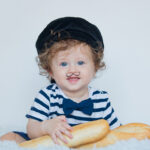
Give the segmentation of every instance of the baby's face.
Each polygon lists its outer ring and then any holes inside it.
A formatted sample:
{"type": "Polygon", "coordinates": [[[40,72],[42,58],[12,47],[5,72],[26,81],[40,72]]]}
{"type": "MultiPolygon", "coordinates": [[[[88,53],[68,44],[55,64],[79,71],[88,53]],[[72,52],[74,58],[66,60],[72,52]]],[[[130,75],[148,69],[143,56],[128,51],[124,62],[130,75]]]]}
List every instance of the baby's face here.
{"type": "Polygon", "coordinates": [[[88,89],[88,85],[92,79],[95,75],[95,68],[90,47],[87,45],[79,44],[81,45],[77,45],[66,50],[57,52],[55,56],[53,58],[51,64],[52,71],[50,74],[53,79],[55,79],[55,80],[58,85],[62,90],[64,93],[67,92],[75,92],[88,89]]]}

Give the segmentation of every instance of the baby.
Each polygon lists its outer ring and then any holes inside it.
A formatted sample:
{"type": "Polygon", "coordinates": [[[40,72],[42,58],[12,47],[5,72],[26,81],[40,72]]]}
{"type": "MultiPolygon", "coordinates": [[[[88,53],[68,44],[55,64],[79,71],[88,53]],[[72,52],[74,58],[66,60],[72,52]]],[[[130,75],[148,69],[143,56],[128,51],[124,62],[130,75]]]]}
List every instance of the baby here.
{"type": "Polygon", "coordinates": [[[115,115],[114,111],[109,100],[107,92],[92,88],[88,85],[95,76],[97,71],[105,67],[105,63],[101,60],[103,59],[104,45],[102,36],[98,28],[93,24],[82,18],[76,17],[63,17],[55,20],[49,23],[39,36],[36,43],[37,53],[38,51],[38,64],[43,74],[47,74],[51,81],[50,85],[40,91],[35,99],[30,111],[26,116],[28,119],[27,130],[27,134],[22,132],[11,132],[4,135],[0,138],[2,140],[13,140],[18,143],[45,135],[50,135],[55,143],[59,145],[58,138],[67,144],[67,140],[64,138],[63,134],[67,135],[69,138],[73,138],[71,134],[72,126],[90,121],[101,119],[107,120],[109,124],[111,129],[118,127],[120,123],[115,115]]]}

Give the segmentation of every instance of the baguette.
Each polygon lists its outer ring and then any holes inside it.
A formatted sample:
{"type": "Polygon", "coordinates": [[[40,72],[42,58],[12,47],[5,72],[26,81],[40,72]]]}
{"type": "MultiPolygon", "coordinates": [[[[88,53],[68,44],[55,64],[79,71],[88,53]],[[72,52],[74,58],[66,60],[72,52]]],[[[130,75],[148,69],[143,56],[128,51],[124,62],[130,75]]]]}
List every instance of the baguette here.
{"type": "MultiPolygon", "coordinates": [[[[91,143],[95,142],[103,138],[109,131],[109,125],[106,120],[100,119],[102,120],[98,120],[89,122],[74,126],[72,131],[71,132],[73,136],[73,138],[71,139],[64,135],[68,141],[68,144],[66,144],[62,142],[59,140],[60,145],[66,146],[72,148],[79,147],[79,146],[84,144],[91,143]]],[[[55,145],[50,136],[46,135],[32,140],[23,142],[24,143],[19,144],[19,146],[29,148],[33,148],[38,146],[39,145],[49,146],[53,146],[55,145]]]]}
{"type": "Polygon", "coordinates": [[[97,142],[91,144],[87,144],[82,146],[81,145],[79,149],[92,149],[90,148],[95,147],[99,148],[103,147],[116,143],[117,141],[124,140],[128,140],[132,138],[137,138],[135,139],[141,140],[146,138],[150,138],[150,126],[142,123],[129,123],[131,124],[124,125],[119,127],[115,129],[110,131],[103,139],[97,142]]]}

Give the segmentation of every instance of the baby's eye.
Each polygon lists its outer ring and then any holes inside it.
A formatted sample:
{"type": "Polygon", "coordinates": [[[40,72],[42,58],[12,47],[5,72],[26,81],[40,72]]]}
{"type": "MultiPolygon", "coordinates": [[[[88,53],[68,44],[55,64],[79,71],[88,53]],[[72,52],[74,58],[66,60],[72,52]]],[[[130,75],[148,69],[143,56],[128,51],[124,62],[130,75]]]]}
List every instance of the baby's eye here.
{"type": "Polygon", "coordinates": [[[78,65],[82,65],[86,63],[83,61],[78,61],[77,63],[78,65]]]}
{"type": "Polygon", "coordinates": [[[67,62],[62,62],[61,61],[60,66],[62,66],[64,67],[68,65],[67,62]]]}

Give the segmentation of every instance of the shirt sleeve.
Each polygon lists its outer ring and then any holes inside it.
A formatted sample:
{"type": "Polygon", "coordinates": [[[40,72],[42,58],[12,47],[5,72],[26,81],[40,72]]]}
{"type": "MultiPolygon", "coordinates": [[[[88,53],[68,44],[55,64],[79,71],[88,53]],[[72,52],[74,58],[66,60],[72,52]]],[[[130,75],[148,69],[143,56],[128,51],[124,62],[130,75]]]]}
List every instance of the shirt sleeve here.
{"type": "Polygon", "coordinates": [[[103,114],[103,118],[109,123],[110,127],[110,129],[113,129],[120,126],[121,124],[115,114],[113,107],[112,108],[111,103],[109,99],[109,97],[107,100],[105,109],[103,114]]]}
{"type": "Polygon", "coordinates": [[[29,118],[39,121],[47,120],[49,116],[50,104],[50,99],[47,93],[46,89],[42,89],[44,90],[40,90],[35,98],[32,106],[31,107],[29,113],[25,116],[28,118],[29,118]]]}

